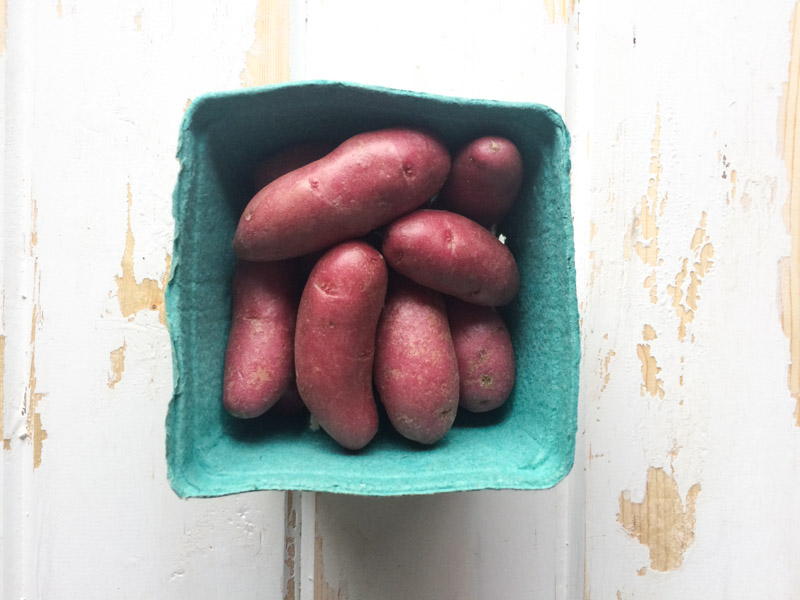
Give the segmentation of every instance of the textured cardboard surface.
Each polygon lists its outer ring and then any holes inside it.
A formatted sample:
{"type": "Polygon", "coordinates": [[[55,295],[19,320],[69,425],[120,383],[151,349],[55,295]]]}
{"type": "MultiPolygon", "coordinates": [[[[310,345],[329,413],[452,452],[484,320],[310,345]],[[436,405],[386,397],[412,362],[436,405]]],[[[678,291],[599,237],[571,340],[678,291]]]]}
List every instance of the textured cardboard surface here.
{"type": "Polygon", "coordinates": [[[579,340],[569,188],[569,136],[561,117],[547,106],[452,98],[333,82],[299,82],[270,87],[209,94],[195,100],[187,112],[181,129],[178,156],[182,167],[174,194],[175,235],[172,278],[167,290],[168,325],[173,346],[174,392],[167,418],[168,475],[174,491],[181,496],[213,496],[260,489],[295,489],[371,495],[418,494],[489,488],[539,489],[553,486],[569,472],[574,458],[578,386],[579,340]],[[324,138],[342,139],[361,131],[395,125],[421,126],[439,134],[452,150],[475,137],[492,134],[509,137],[519,146],[527,169],[521,198],[500,228],[521,267],[521,293],[503,312],[514,342],[518,377],[512,397],[504,407],[481,416],[461,412],[446,438],[432,447],[421,447],[394,434],[383,416],[379,435],[366,449],[356,453],[343,450],[322,431],[311,431],[306,422],[267,416],[243,422],[226,415],[221,404],[223,362],[230,317],[230,286],[235,258],[230,244],[240,213],[251,196],[251,174],[256,161],[291,143],[324,138]]]}

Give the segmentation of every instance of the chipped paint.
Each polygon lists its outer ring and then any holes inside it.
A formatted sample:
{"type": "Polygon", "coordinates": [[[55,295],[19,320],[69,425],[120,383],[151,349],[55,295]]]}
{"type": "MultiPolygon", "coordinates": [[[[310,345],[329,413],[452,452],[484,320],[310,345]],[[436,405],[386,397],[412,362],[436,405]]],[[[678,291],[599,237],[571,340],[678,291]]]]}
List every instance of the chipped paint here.
{"type": "Polygon", "coordinates": [[[645,341],[653,340],[657,338],[657,334],[654,328],[648,324],[644,324],[643,329],[642,336],[645,341]]]}
{"type": "Polygon", "coordinates": [[[667,286],[667,292],[678,319],[678,340],[684,341],[687,334],[687,326],[694,320],[698,307],[698,303],[700,298],[699,289],[705,277],[713,266],[714,249],[706,230],[707,213],[703,212],[701,216],[700,223],[693,233],[690,244],[690,249],[693,254],[692,258],[682,258],[680,270],[676,273],[673,284],[667,286]]]}
{"type": "Polygon", "coordinates": [[[652,396],[657,396],[663,399],[665,395],[662,378],[657,377],[661,370],[657,363],[656,357],[652,355],[650,344],[637,344],[637,355],[641,363],[641,372],[643,381],[641,385],[641,396],[646,392],[652,396]]]}
{"type": "Polygon", "coordinates": [[[164,294],[171,267],[171,257],[169,253],[165,254],[165,271],[160,281],[144,277],[140,283],[136,281],[134,269],[135,239],[132,229],[131,220],[132,194],[131,185],[127,184],[127,226],[125,247],[121,261],[122,275],[115,277],[120,308],[122,316],[131,320],[136,313],[142,310],[158,311],[160,323],[165,324],[166,320],[164,294]]]}
{"type": "Polygon", "coordinates": [[[657,216],[659,208],[666,201],[666,194],[661,197],[659,189],[662,171],[661,146],[661,119],[660,112],[656,111],[654,129],[651,141],[651,150],[649,168],[649,176],[646,194],[641,197],[639,211],[634,220],[633,230],[634,235],[638,233],[638,238],[633,246],[637,254],[644,264],[655,267],[659,264],[659,256],[657,216]]]}
{"type": "Polygon", "coordinates": [[[38,392],[36,369],[36,340],[38,328],[42,318],[41,311],[38,301],[39,297],[39,279],[38,258],[34,263],[34,304],[32,309],[30,343],[30,356],[28,382],[25,394],[26,433],[28,438],[32,440],[33,448],[33,468],[35,469],[41,466],[43,441],[47,438],[47,431],[43,428],[38,406],[46,394],[38,392]]]}
{"type": "Polygon", "coordinates": [[[619,510],[617,520],[629,535],[649,548],[650,568],[659,571],[670,571],[681,567],[687,548],[694,542],[695,530],[695,510],[697,497],[701,489],[701,484],[695,483],[688,492],[684,503],[681,499],[676,481],[661,468],[649,467],[648,472],[645,493],[641,502],[632,502],[630,490],[622,491],[619,497],[619,510]]]}
{"type": "Polygon", "coordinates": [[[649,298],[651,303],[656,304],[658,300],[657,291],[657,279],[655,271],[646,277],[643,283],[643,287],[649,290],[649,298]]]}
{"type": "Polygon", "coordinates": [[[111,390],[120,382],[123,376],[125,367],[125,356],[127,347],[127,343],[124,341],[122,345],[110,352],[110,356],[111,370],[108,377],[107,385],[111,390]]]}
{"type": "Polygon", "coordinates": [[[42,321],[42,313],[40,305],[40,287],[41,281],[38,257],[36,253],[38,242],[38,204],[36,198],[31,197],[31,227],[28,248],[33,261],[33,283],[31,319],[29,343],[30,359],[27,386],[25,392],[25,402],[24,406],[26,421],[26,438],[32,440],[33,450],[33,468],[35,469],[41,466],[42,459],[43,441],[48,438],[47,431],[43,428],[39,406],[46,394],[38,391],[36,369],[36,344],[38,329],[42,321]]]}
{"type": "Polygon", "coordinates": [[[783,156],[786,165],[789,184],[788,219],[791,247],[789,261],[788,291],[783,291],[782,296],[786,298],[783,319],[789,332],[789,389],[795,402],[794,419],[796,425],[800,427],[800,153],[798,149],[800,145],[800,47],[800,3],[796,3],[791,23],[792,36],[788,77],[780,122],[782,126],[783,156]]]}
{"type": "Polygon", "coordinates": [[[286,493],[286,508],[284,529],[285,531],[284,554],[284,571],[283,584],[284,593],[283,600],[296,600],[298,595],[298,581],[296,569],[298,528],[297,527],[297,514],[294,504],[294,499],[297,492],[290,491],[286,493]]]}
{"type": "Polygon", "coordinates": [[[647,571],[647,567],[645,566],[637,570],[636,573],[637,576],[642,576],[646,575],[647,571]]]}
{"type": "Polygon", "coordinates": [[[549,22],[555,24],[555,23],[568,24],[573,14],[577,4],[577,0],[544,0],[544,5],[549,22]]]}
{"type": "Polygon", "coordinates": [[[611,361],[616,354],[614,350],[609,350],[602,358],[600,362],[600,376],[602,383],[601,387],[600,392],[603,392],[607,387],[610,381],[610,371],[609,369],[611,361]]]}
{"type": "Polygon", "coordinates": [[[254,25],[255,33],[253,41],[245,56],[245,64],[240,77],[242,86],[247,87],[272,84],[287,81],[289,77],[289,0],[258,0],[254,25]]]}
{"type": "Polygon", "coordinates": [[[335,589],[325,580],[324,575],[323,540],[321,536],[317,535],[315,539],[314,570],[314,592],[313,596],[314,600],[346,600],[341,589],[335,589]]]}

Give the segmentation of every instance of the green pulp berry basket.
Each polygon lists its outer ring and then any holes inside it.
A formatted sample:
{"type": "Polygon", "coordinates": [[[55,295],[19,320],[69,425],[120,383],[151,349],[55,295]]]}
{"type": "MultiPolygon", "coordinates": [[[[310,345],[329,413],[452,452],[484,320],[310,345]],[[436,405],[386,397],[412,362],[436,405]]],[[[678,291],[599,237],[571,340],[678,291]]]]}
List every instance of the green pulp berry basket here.
{"type": "Polygon", "coordinates": [[[182,124],[178,152],[181,168],[174,194],[175,235],[172,278],[167,289],[168,324],[173,348],[174,390],[166,422],[168,474],[173,489],[180,497],[213,496],[256,490],[305,490],[367,495],[407,495],[482,489],[540,489],[553,486],[569,472],[574,459],[580,350],[569,190],[569,134],[560,116],[547,106],[447,97],[337,82],[313,81],[204,95],[193,102],[182,124]],[[399,125],[421,127],[438,134],[452,150],[481,135],[502,135],[516,142],[527,168],[521,196],[500,228],[521,269],[521,290],[516,300],[502,310],[514,342],[518,380],[506,406],[486,414],[460,413],[451,431],[437,444],[425,448],[395,434],[384,417],[377,437],[361,452],[347,452],[306,421],[266,415],[250,421],[228,417],[221,405],[223,364],[230,319],[230,290],[235,258],[230,244],[239,216],[252,194],[252,171],[257,161],[292,143],[320,139],[344,139],[358,132],[399,125]]]}

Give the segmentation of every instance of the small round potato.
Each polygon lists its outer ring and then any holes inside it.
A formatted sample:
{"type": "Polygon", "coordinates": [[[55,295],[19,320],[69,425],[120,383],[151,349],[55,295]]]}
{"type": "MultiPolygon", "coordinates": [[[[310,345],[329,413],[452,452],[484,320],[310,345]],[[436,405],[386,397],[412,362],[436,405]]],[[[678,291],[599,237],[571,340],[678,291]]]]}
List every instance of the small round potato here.
{"type": "Polygon", "coordinates": [[[444,208],[463,215],[489,228],[500,221],[510,209],[519,194],[523,176],[523,164],[521,155],[514,143],[503,137],[494,136],[480,138],[470,143],[455,156],[450,174],[440,194],[444,208]]]}
{"type": "Polygon", "coordinates": [[[449,297],[447,306],[450,329],[458,362],[460,386],[460,406],[472,412],[485,412],[499,407],[507,400],[514,386],[515,374],[514,353],[509,333],[500,315],[492,308],[467,303],[449,297]]]}

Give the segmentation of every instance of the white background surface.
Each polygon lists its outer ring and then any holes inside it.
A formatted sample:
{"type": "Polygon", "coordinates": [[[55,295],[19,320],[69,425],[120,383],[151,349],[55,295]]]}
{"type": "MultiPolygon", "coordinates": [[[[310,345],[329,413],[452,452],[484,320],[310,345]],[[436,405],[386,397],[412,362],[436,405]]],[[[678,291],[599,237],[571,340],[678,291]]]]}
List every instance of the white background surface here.
{"type": "Polygon", "coordinates": [[[2,599],[288,598],[353,600],[534,598],[545,599],[800,598],[799,435],[788,365],[800,362],[800,170],[794,165],[800,74],[800,33],[793,37],[793,1],[684,3],[556,0],[508,1],[497,6],[465,1],[387,3],[321,0],[217,2],[4,1],[3,94],[2,328],[3,337],[2,599]],[[340,79],[441,93],[546,103],[563,113],[573,136],[573,206],[583,347],[579,438],[574,472],[560,485],[546,492],[485,492],[388,499],[302,494],[256,493],[213,500],[178,501],[166,484],[163,423],[171,391],[170,343],[158,311],[172,237],[171,203],[178,127],[188,100],[204,92],[279,81],[288,60],[292,79],[340,79]]]}

